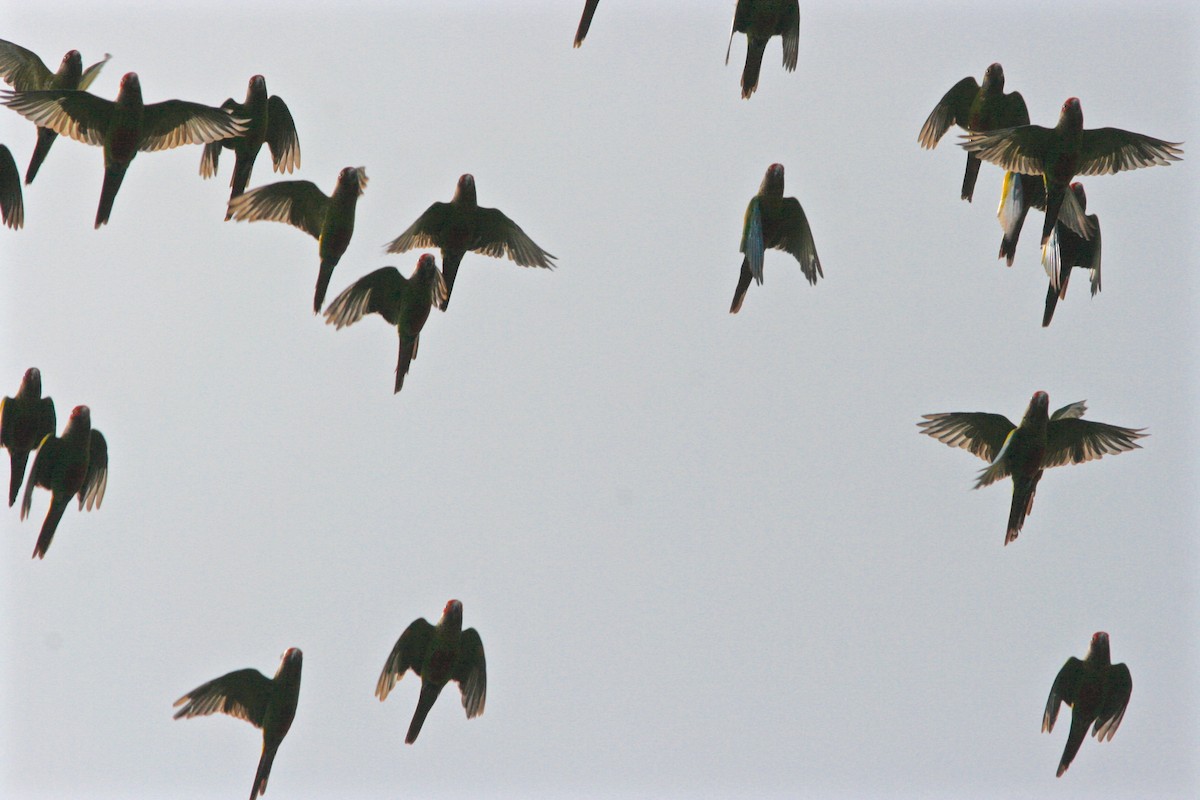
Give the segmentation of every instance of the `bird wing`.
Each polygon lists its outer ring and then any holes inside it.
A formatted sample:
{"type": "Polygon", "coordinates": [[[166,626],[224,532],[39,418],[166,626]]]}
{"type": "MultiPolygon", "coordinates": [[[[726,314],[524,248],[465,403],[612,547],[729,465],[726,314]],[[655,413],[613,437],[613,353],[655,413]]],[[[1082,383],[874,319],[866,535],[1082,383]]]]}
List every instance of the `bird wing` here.
{"type": "Polygon", "coordinates": [[[268,120],[267,143],[272,156],[275,171],[290,173],[301,165],[300,145],[294,121],[285,102],[277,96],[273,95],[268,100],[268,120]]]}
{"type": "Polygon", "coordinates": [[[231,115],[227,110],[181,100],[169,100],[145,106],[140,139],[138,143],[138,150],[150,152],[173,148],[187,144],[202,144],[238,136],[246,130],[246,119],[231,115]]]}
{"type": "Polygon", "coordinates": [[[35,53],[12,42],[0,40],[0,78],[18,91],[42,90],[49,86],[54,74],[35,53]]]}
{"type": "Polygon", "coordinates": [[[52,433],[48,433],[39,444],[37,454],[30,472],[22,502],[20,514],[20,519],[25,519],[30,512],[34,487],[39,486],[49,489],[54,467],[62,442],[52,433]]]}
{"type": "Polygon", "coordinates": [[[745,31],[749,24],[751,9],[751,0],[738,0],[735,6],[734,15],[732,20],[726,57],[725,64],[728,65],[732,41],[734,34],[739,31],[745,31]]]}
{"type": "Polygon", "coordinates": [[[1141,134],[1109,127],[1094,129],[1085,129],[1082,133],[1082,141],[1077,170],[1077,175],[1100,175],[1155,165],[1167,165],[1172,161],[1179,161],[1182,154],[1181,143],[1168,142],[1141,134]]]}
{"type": "Polygon", "coordinates": [[[423,213],[401,234],[386,246],[386,252],[395,253],[402,253],[415,248],[430,247],[441,247],[441,233],[453,213],[452,203],[435,202],[423,213]]]}
{"type": "Polygon", "coordinates": [[[377,683],[375,694],[382,702],[395,685],[411,667],[419,676],[422,662],[433,638],[434,626],[422,617],[411,623],[400,636],[388,657],[377,683]]]}
{"type": "Polygon", "coordinates": [[[918,422],[922,432],[950,446],[964,449],[988,462],[992,462],[1006,442],[1009,435],[1017,427],[1003,415],[983,412],[946,412],[923,415],[924,422],[918,422]]]}
{"type": "Polygon", "coordinates": [[[1042,732],[1051,732],[1057,719],[1060,703],[1064,702],[1073,706],[1078,698],[1080,688],[1086,675],[1085,663],[1077,658],[1071,656],[1060,670],[1053,683],[1044,712],[1041,728],[1042,732]]]}
{"type": "Polygon", "coordinates": [[[85,507],[90,511],[93,507],[100,508],[106,489],[108,474],[108,450],[105,438],[96,428],[90,431],[88,468],[82,485],[78,494],[80,510],[85,507]]]}
{"type": "Polygon", "coordinates": [[[1050,415],[1049,420],[1072,419],[1082,418],[1086,411],[1086,401],[1077,401],[1058,409],[1050,415]]]}
{"type": "Polygon", "coordinates": [[[83,72],[78,85],[76,88],[81,91],[88,89],[97,77],[104,66],[110,59],[111,55],[106,53],[104,58],[86,68],[83,72]]]}
{"type": "Polygon", "coordinates": [[[966,151],[975,153],[979,158],[1007,170],[1024,174],[1037,175],[1044,174],[1044,158],[1054,140],[1054,130],[1036,125],[1025,125],[988,132],[968,132],[963,135],[960,144],[966,151]]]}
{"type": "Polygon", "coordinates": [[[475,228],[475,236],[466,249],[489,256],[496,257],[506,256],[520,266],[550,268],[555,266],[552,261],[555,257],[538,246],[509,218],[497,209],[479,207],[478,212],[478,223],[475,228]]]}
{"type": "Polygon", "coordinates": [[[184,706],[173,715],[175,719],[222,713],[247,721],[259,728],[263,726],[273,686],[272,680],[252,667],[231,672],[203,684],[175,701],[174,707],[184,706]]]}
{"type": "Polygon", "coordinates": [[[763,266],[765,254],[761,206],[761,199],[756,196],[750,200],[745,213],[743,232],[740,251],[744,253],[751,274],[760,286],[763,281],[763,266]]]}
{"type": "Polygon", "coordinates": [[[91,145],[103,146],[107,128],[113,116],[114,103],[86,92],[54,90],[50,91],[20,91],[7,93],[4,104],[37,125],[49,128],[60,134],[91,145]]]}
{"type": "MultiPolygon", "coordinates": [[[[217,173],[220,153],[223,147],[221,141],[207,143],[203,149],[199,172],[202,177],[206,179],[212,177],[217,173]]],[[[232,98],[227,98],[219,107],[228,111],[232,114],[242,114],[244,106],[232,98]]]]}
{"type": "Polygon", "coordinates": [[[782,12],[778,31],[782,37],[783,59],[783,65],[787,71],[794,71],[797,65],[798,55],[799,32],[800,16],[798,0],[792,0],[786,6],[782,12]]]}
{"type": "Polygon", "coordinates": [[[958,124],[964,128],[971,104],[981,88],[975,78],[967,76],[951,87],[934,107],[923,124],[918,136],[918,141],[925,150],[934,148],[952,124],[958,124]]]}
{"type": "Polygon", "coordinates": [[[21,187],[21,178],[19,170],[11,153],[7,146],[0,145],[0,215],[4,224],[11,228],[16,229],[23,227],[24,217],[23,195],[21,187]]]}
{"type": "Polygon", "coordinates": [[[1075,418],[1049,420],[1047,431],[1047,443],[1042,462],[1043,469],[1066,464],[1077,464],[1100,458],[1105,455],[1118,453],[1140,448],[1135,440],[1146,436],[1142,429],[1133,429],[1075,418]]]}
{"type": "Polygon", "coordinates": [[[803,273],[811,285],[815,283],[823,274],[808,221],[804,211],[799,202],[793,196],[783,199],[782,211],[780,247],[795,257],[800,264],[803,273]]]}
{"type": "Polygon", "coordinates": [[[325,309],[326,323],[334,325],[337,330],[361,320],[368,313],[379,313],[392,324],[397,324],[400,304],[399,299],[407,280],[396,268],[388,266],[376,270],[360,278],[340,293],[325,309]]]}
{"type": "Polygon", "coordinates": [[[1120,724],[1131,696],[1132,686],[1131,674],[1125,664],[1121,663],[1110,666],[1104,675],[1101,697],[1093,732],[1098,741],[1110,740],[1120,724]]]}
{"type": "Polygon", "coordinates": [[[286,223],[305,231],[315,238],[320,238],[322,226],[331,200],[311,181],[283,181],[258,187],[230,200],[227,208],[236,221],[277,221],[286,223]]]}
{"type": "Polygon", "coordinates": [[[1090,246],[1085,246],[1085,261],[1083,265],[1091,271],[1091,295],[1096,295],[1101,289],[1101,238],[1098,215],[1090,215],[1086,218],[1094,232],[1089,242],[1090,246]]]}
{"type": "Polygon", "coordinates": [[[1001,127],[1015,127],[1029,125],[1030,119],[1026,103],[1020,92],[1014,92],[1004,95],[1001,99],[997,117],[1001,127]]]}
{"type": "Polygon", "coordinates": [[[486,699],[486,667],[484,651],[480,636],[475,628],[468,628],[462,632],[459,644],[459,649],[453,669],[452,678],[459,683],[463,706],[469,719],[483,713],[486,699]]]}

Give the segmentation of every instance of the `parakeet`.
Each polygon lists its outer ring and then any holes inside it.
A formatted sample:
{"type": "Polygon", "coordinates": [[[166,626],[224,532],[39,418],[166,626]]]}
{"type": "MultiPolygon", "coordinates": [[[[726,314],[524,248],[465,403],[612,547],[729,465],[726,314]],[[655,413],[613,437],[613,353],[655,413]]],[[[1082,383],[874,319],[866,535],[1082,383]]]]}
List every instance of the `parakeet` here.
{"type": "Polygon", "coordinates": [[[1130,671],[1124,663],[1111,664],[1109,634],[1097,631],[1092,637],[1088,653],[1083,661],[1071,656],[1058,673],[1052,686],[1043,715],[1042,732],[1052,732],[1062,702],[1072,707],[1071,726],[1056,775],[1060,778],[1075,758],[1091,724],[1093,736],[1099,741],[1111,740],[1122,720],[1131,695],[1132,684],[1130,671]]]}

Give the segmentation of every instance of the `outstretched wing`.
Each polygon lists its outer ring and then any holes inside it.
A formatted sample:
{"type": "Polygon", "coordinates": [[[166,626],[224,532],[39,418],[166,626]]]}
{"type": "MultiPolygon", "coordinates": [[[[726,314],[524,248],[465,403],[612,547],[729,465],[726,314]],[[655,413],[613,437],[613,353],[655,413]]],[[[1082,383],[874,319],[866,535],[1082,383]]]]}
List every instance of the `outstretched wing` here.
{"type": "Polygon", "coordinates": [[[530,267],[553,268],[553,256],[534,243],[523,231],[520,227],[498,209],[480,207],[478,211],[478,223],[476,227],[474,239],[468,244],[468,249],[488,256],[497,257],[505,256],[521,266],[530,267]]]}
{"type": "Polygon", "coordinates": [[[1140,448],[1135,440],[1146,436],[1142,429],[1133,429],[1075,418],[1051,419],[1048,424],[1046,449],[1042,461],[1043,469],[1066,464],[1077,464],[1100,458],[1107,454],[1114,454],[1140,448]]]}
{"type": "Polygon", "coordinates": [[[1078,699],[1079,691],[1086,673],[1084,661],[1071,656],[1061,669],[1056,677],[1051,689],[1044,712],[1041,728],[1042,732],[1051,732],[1057,719],[1060,704],[1064,702],[1073,706],[1078,699]]]}
{"type": "Polygon", "coordinates": [[[804,211],[799,202],[793,196],[783,199],[780,238],[780,247],[795,257],[800,264],[803,273],[810,284],[815,284],[823,274],[808,221],[804,211]]]}
{"type": "Polygon", "coordinates": [[[294,121],[285,102],[277,96],[273,95],[268,100],[268,120],[267,143],[272,156],[275,171],[290,173],[301,165],[300,146],[294,121]]]}
{"type": "Polygon", "coordinates": [[[263,726],[272,689],[272,681],[253,667],[234,671],[203,684],[177,700],[173,706],[183,706],[174,715],[175,719],[222,713],[247,721],[259,728],[263,726]]]}
{"type": "Polygon", "coordinates": [[[451,203],[435,202],[406,230],[386,246],[386,252],[395,253],[402,253],[415,248],[442,247],[441,234],[451,216],[453,209],[451,203]]]}
{"type": "Polygon", "coordinates": [[[353,324],[369,313],[379,313],[392,324],[398,324],[399,298],[407,281],[396,268],[388,266],[376,270],[356,281],[340,293],[327,307],[324,313],[327,324],[332,324],[337,329],[353,324]]]}
{"type": "Polygon", "coordinates": [[[89,450],[89,461],[85,479],[78,493],[80,510],[85,507],[89,511],[95,508],[100,508],[106,490],[108,474],[108,452],[105,438],[97,429],[92,429],[90,433],[89,450]]]}
{"type": "Polygon", "coordinates": [[[24,216],[23,195],[21,187],[21,177],[13,156],[7,146],[0,144],[0,216],[6,226],[15,229],[23,228],[24,216]]]}
{"type": "Polygon", "coordinates": [[[1168,142],[1141,134],[1109,127],[1094,129],[1085,129],[1082,133],[1082,142],[1077,170],[1077,175],[1100,175],[1155,165],[1167,165],[1172,161],[1178,161],[1183,152],[1180,143],[1168,142]]]}
{"type": "Polygon", "coordinates": [[[800,14],[797,0],[790,0],[783,12],[780,20],[779,31],[782,37],[783,59],[783,65],[787,71],[795,71],[797,64],[798,54],[800,14]]]}
{"type": "Polygon", "coordinates": [[[86,68],[83,72],[78,85],[76,88],[81,91],[88,89],[98,76],[102,68],[110,60],[111,55],[106,53],[102,59],[86,68]]]}
{"type": "Polygon", "coordinates": [[[923,124],[918,136],[918,140],[922,147],[928,149],[934,148],[952,124],[957,124],[964,128],[972,101],[981,89],[975,78],[968,76],[954,85],[935,106],[923,124]]]}
{"type": "Polygon", "coordinates": [[[422,662],[430,645],[435,627],[422,617],[411,623],[400,636],[392,650],[378,679],[375,694],[381,701],[385,700],[388,694],[409,668],[413,669],[419,676],[422,662]]]}
{"type": "Polygon", "coordinates": [[[472,718],[483,713],[486,699],[486,666],[483,646],[478,632],[473,628],[468,628],[462,632],[459,644],[459,651],[453,670],[452,678],[459,683],[462,697],[462,702],[468,718],[472,718]]]}
{"type": "Polygon", "coordinates": [[[1009,171],[1033,175],[1044,174],[1045,157],[1053,141],[1054,130],[1035,125],[1025,125],[988,132],[967,132],[962,137],[961,146],[969,152],[975,153],[979,158],[1009,171]]]}
{"type": "Polygon", "coordinates": [[[1132,687],[1131,674],[1124,663],[1109,666],[1104,677],[1100,702],[1097,712],[1097,716],[1093,729],[1093,735],[1100,741],[1110,740],[1121,723],[1131,695],[1132,687]]]}
{"type": "Polygon", "coordinates": [[[141,134],[137,149],[150,152],[169,149],[188,144],[204,144],[238,136],[246,130],[246,120],[231,115],[227,110],[181,100],[169,100],[145,106],[141,134]]]}
{"type": "Polygon", "coordinates": [[[35,53],[12,42],[0,40],[0,78],[18,91],[42,90],[50,86],[54,74],[35,53]]]}
{"type": "Polygon", "coordinates": [[[950,446],[964,449],[988,462],[993,462],[1016,425],[1002,415],[983,412],[947,412],[923,415],[924,422],[918,422],[922,432],[950,446]]]}
{"type": "Polygon", "coordinates": [[[231,199],[228,204],[228,210],[235,221],[277,221],[286,223],[305,231],[318,239],[331,200],[311,181],[283,181],[258,187],[231,199]]]}
{"type": "Polygon", "coordinates": [[[49,128],[60,134],[84,143],[97,146],[103,146],[105,134],[114,112],[114,103],[86,92],[53,90],[49,91],[20,91],[6,93],[4,104],[37,125],[49,128]]]}

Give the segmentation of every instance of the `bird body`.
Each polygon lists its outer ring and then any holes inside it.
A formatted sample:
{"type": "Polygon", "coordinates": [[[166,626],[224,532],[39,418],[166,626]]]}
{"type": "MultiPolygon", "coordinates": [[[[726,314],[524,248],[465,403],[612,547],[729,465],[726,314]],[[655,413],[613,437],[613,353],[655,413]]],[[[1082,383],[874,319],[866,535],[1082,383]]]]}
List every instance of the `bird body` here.
{"type": "Polygon", "coordinates": [[[439,304],[445,297],[446,287],[432,254],[423,254],[409,279],[404,278],[394,267],[383,267],[361,278],[336,297],[325,311],[326,321],[337,329],[353,324],[369,313],[377,313],[397,328],[399,347],[394,392],[400,392],[411,361],[417,356],[420,334],[433,306],[439,304]]]}
{"type": "Polygon", "coordinates": [[[10,483],[8,505],[13,506],[23,481],[29,454],[37,449],[46,436],[53,436],[56,429],[56,420],[53,400],[49,397],[43,397],[40,370],[30,367],[25,373],[18,391],[14,397],[4,397],[0,404],[0,446],[7,448],[10,454],[10,483]]]}
{"type": "Polygon", "coordinates": [[[1141,447],[1135,440],[1146,436],[1142,429],[1132,429],[1080,419],[1087,409],[1084,400],[1069,404],[1048,415],[1048,394],[1040,391],[1034,394],[1019,426],[1014,426],[1005,416],[984,412],[957,412],[926,414],[918,425],[922,432],[948,445],[965,449],[989,462],[979,475],[974,488],[981,488],[1005,477],[1013,479],[1013,494],[1005,541],[1006,545],[1016,539],[1032,506],[1037,487],[1045,469],[1069,463],[1076,464],[1141,447]]]}
{"type": "Polygon", "coordinates": [[[784,196],[784,167],[780,164],[772,164],[768,169],[757,194],[748,204],[745,216],[740,248],[744,256],[730,314],[739,311],[752,279],[761,285],[763,281],[763,264],[765,249],[785,250],[796,258],[806,279],[814,285],[823,273],[806,215],[797,198],[784,196]]]}
{"type": "Polygon", "coordinates": [[[462,604],[457,600],[449,600],[436,627],[422,617],[410,624],[400,636],[388,658],[378,680],[375,692],[381,703],[408,669],[412,669],[421,679],[421,690],[417,706],[405,739],[407,744],[414,743],[429,712],[444,686],[451,680],[458,681],[466,714],[469,719],[483,713],[486,697],[486,664],[481,640],[475,628],[462,629],[462,604]]]}
{"type": "Polygon", "coordinates": [[[446,287],[446,295],[440,306],[443,311],[447,309],[459,266],[466,252],[471,251],[494,257],[505,256],[521,266],[553,269],[555,257],[536,245],[517,224],[499,210],[478,206],[474,177],[468,173],[459,177],[454,196],[449,203],[435,202],[406,230],[385,246],[388,253],[402,253],[414,248],[440,247],[442,258],[442,274],[446,287]]]}
{"type": "Polygon", "coordinates": [[[311,181],[284,181],[262,186],[230,198],[227,219],[231,217],[236,221],[277,221],[286,223],[305,231],[318,240],[320,264],[314,296],[314,313],[320,313],[333,271],[348,247],[353,234],[357,200],[363,193],[368,182],[364,167],[345,167],[340,172],[332,195],[327,196],[311,181]]]}
{"type": "Polygon", "coordinates": [[[95,223],[96,229],[108,222],[114,200],[126,171],[137,152],[168,149],[187,144],[200,144],[238,135],[245,129],[245,121],[233,116],[226,110],[179,100],[169,100],[148,105],[144,104],[138,74],[131,72],[123,76],[116,101],[108,101],[83,91],[20,91],[8,93],[5,104],[32,121],[76,140],[104,148],[105,175],[95,223]]]}
{"type": "MultiPolygon", "coordinates": [[[[238,103],[229,97],[220,107],[247,121],[247,128],[242,135],[219,140],[205,145],[200,166],[200,174],[206,179],[216,174],[221,149],[229,149],[235,152],[235,164],[230,183],[231,189],[230,199],[243,194],[252,172],[254,163],[263,144],[267,144],[271,154],[274,171],[290,173],[300,166],[301,157],[298,137],[290,111],[280,96],[268,95],[264,76],[256,75],[250,79],[244,103],[238,103]]],[[[226,219],[231,218],[227,209],[226,219]]]]}
{"type": "Polygon", "coordinates": [[[1093,737],[1100,741],[1111,740],[1122,720],[1131,695],[1132,683],[1130,671],[1124,663],[1111,664],[1109,634],[1097,631],[1092,638],[1089,650],[1083,661],[1071,656],[1058,673],[1052,686],[1043,715],[1041,732],[1052,732],[1061,704],[1065,703],[1072,707],[1071,726],[1056,775],[1061,778],[1075,757],[1091,725],[1093,737]]]}
{"type": "Polygon", "coordinates": [[[303,659],[302,652],[294,647],[286,650],[274,678],[269,679],[257,670],[250,668],[233,671],[203,684],[175,701],[174,707],[184,706],[174,714],[174,719],[188,718],[220,712],[248,721],[263,731],[263,747],[249,800],[264,795],[275,756],[294,719],[298,703],[303,659]]]}
{"type": "Polygon", "coordinates": [[[746,60],[741,80],[741,96],[747,100],[757,88],[763,56],[770,37],[782,36],[783,65],[787,71],[794,71],[797,67],[800,14],[797,0],[739,0],[736,4],[727,47],[726,64],[728,63],[734,33],[744,33],[747,38],[746,60]]]}
{"type": "MultiPolygon", "coordinates": [[[[83,91],[91,85],[110,56],[106,54],[103,59],[83,70],[81,54],[76,50],[70,50],[64,55],[56,72],[51,73],[38,56],[27,49],[8,41],[0,40],[0,77],[17,91],[44,91],[48,90],[83,91]]],[[[59,133],[48,127],[39,125],[37,129],[37,140],[25,177],[25,184],[31,184],[59,133]]]]}
{"type": "MultiPolygon", "coordinates": [[[[961,145],[968,152],[1010,171],[1030,175],[1040,175],[1043,179],[1046,198],[1046,212],[1041,243],[1045,246],[1064,206],[1070,184],[1076,175],[1099,175],[1179,161],[1182,154],[1181,143],[1168,142],[1141,134],[1114,128],[1084,129],[1080,100],[1073,97],[1064,101],[1056,127],[1050,128],[1028,124],[986,132],[967,132],[961,145]]],[[[1078,231],[1086,225],[1081,218],[1069,222],[1078,231]]]]}
{"type": "Polygon", "coordinates": [[[106,490],[108,471],[108,456],[106,440],[100,432],[91,427],[90,410],[87,406],[75,406],[61,437],[46,435],[39,446],[22,501],[20,517],[25,520],[30,511],[35,487],[40,486],[51,491],[51,502],[32,556],[43,558],[52,540],[59,522],[72,497],[77,496],[80,510],[100,507],[106,490]]]}

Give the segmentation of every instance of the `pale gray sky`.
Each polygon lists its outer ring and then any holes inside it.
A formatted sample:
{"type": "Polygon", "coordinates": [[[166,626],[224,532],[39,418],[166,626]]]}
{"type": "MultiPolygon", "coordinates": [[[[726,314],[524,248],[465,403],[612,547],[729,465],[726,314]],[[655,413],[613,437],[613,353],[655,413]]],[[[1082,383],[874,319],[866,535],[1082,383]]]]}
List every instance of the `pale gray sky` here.
{"type": "MultiPolygon", "coordinates": [[[[102,150],[59,138],[26,197],[26,229],[0,231],[0,392],[13,394],[26,367],[39,366],[61,422],[81,402],[110,443],[111,477],[101,511],[68,510],[45,562],[28,559],[49,497],[39,490],[30,521],[5,511],[0,571],[0,796],[23,797],[244,797],[252,781],[262,736],[227,716],[173,722],[171,702],[201,682],[242,666],[272,674],[289,645],[306,654],[299,710],[273,768],[268,798],[397,797],[1194,797],[1200,785],[1197,615],[1197,190],[1198,12],[1188,4],[802,3],[798,70],[783,72],[778,39],[768,46],[758,93],[739,98],[743,35],[723,64],[733,2],[602,2],[583,48],[570,47],[583,3],[190,3],[170,10],[48,1],[7,7],[0,36],[34,50],[52,67],[72,47],[89,63],[113,53],[92,91],[112,99],[123,72],[138,72],[146,100],[240,101],[255,72],[290,105],[302,143],[302,177],[330,192],[341,167],[365,165],[370,181],[329,296],[384,264],[410,273],[420,252],[387,256],[382,247],[471,171],[483,205],[501,208],[559,260],[553,273],[468,254],[448,314],[432,314],[402,394],[391,394],[397,335],[376,317],[338,333],[310,313],[318,247],[284,224],[223,222],[232,157],[213,181],[199,179],[199,146],[137,156],[105,228],[91,229],[102,178],[102,150]],[[952,131],[932,153],[917,146],[920,123],[950,85],[998,60],[1038,124],[1052,125],[1065,98],[1080,97],[1087,127],[1115,126],[1186,144],[1183,163],[1083,180],[1104,234],[1104,291],[1093,300],[1079,274],[1049,329],[1039,327],[1047,282],[1036,253],[1042,213],[1031,213],[1012,269],[997,260],[1000,170],[984,165],[972,205],[958,199],[965,158],[952,131]],[[969,490],[982,461],[917,434],[923,412],[985,409],[1017,418],[1038,388],[1057,406],[1086,398],[1091,419],[1150,430],[1142,450],[1047,473],[1021,538],[1002,546],[1012,484],[969,490]],[[411,675],[380,705],[372,687],[397,636],[418,615],[434,621],[452,596],[484,639],[490,679],[486,714],[469,722],[448,689],[413,747],[402,744],[419,686],[411,675]],[[1053,777],[1068,727],[1040,734],[1041,712],[1057,669],[1104,629],[1135,682],[1128,713],[1111,743],[1088,739],[1064,778],[1053,777]],[[775,160],[812,223],[826,278],[811,288],[790,256],[772,250],[739,315],[729,316],[744,207],[775,160]]],[[[35,137],[33,124],[0,109],[0,136],[24,171],[35,137]]],[[[279,180],[261,153],[250,186],[279,180]]]]}

